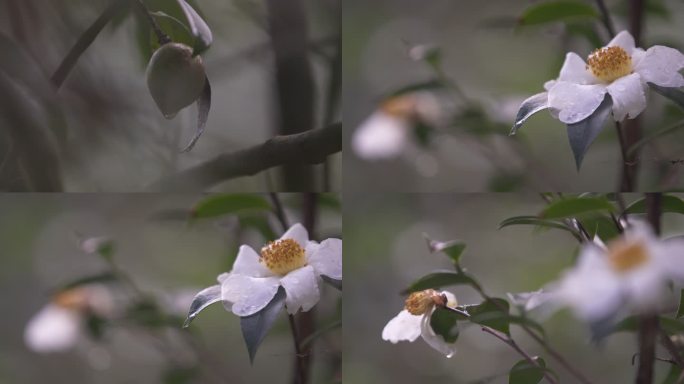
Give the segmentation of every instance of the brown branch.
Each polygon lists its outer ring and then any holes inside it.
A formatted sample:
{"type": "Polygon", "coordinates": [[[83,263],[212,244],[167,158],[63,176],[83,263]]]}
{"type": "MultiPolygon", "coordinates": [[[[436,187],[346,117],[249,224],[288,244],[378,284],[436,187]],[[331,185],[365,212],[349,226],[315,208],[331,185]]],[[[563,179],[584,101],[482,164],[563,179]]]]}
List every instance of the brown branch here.
{"type": "Polygon", "coordinates": [[[148,188],[153,191],[176,192],[202,191],[224,181],[243,176],[249,176],[270,168],[283,165],[320,164],[329,156],[342,150],[341,134],[342,130],[341,122],[324,128],[286,136],[276,136],[259,145],[234,152],[220,155],[211,160],[160,180],[148,188]]]}

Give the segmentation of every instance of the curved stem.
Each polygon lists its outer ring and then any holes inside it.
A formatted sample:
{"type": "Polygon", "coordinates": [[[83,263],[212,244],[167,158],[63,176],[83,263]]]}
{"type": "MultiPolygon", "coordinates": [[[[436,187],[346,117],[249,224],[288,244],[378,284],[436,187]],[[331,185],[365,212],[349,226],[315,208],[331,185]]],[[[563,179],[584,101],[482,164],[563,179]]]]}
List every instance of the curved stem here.
{"type": "Polygon", "coordinates": [[[149,10],[141,0],[133,0],[136,5],[141,12],[145,17],[150,24],[150,25],[157,37],[159,45],[163,45],[171,42],[172,41],[170,37],[164,33],[154,18],[149,10]]]}
{"type": "Polygon", "coordinates": [[[615,36],[615,29],[611,19],[607,8],[603,0],[595,0],[601,14],[603,24],[609,34],[611,38],[615,36]]]}

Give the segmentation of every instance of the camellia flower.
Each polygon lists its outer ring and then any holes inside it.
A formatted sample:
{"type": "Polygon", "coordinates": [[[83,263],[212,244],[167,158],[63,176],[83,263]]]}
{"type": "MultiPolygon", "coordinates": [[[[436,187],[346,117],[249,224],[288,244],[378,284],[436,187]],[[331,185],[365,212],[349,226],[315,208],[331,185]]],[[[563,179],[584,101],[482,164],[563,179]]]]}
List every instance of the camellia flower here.
{"type": "Polygon", "coordinates": [[[29,321],[25,330],[24,337],[26,345],[34,351],[43,353],[63,351],[72,348],[84,333],[84,324],[88,316],[95,315],[102,317],[111,316],[113,305],[111,295],[104,287],[96,285],[88,285],[67,290],[59,293],[29,321]]]}
{"type": "Polygon", "coordinates": [[[441,108],[435,96],[428,92],[410,92],[391,97],[385,100],[374,113],[359,126],[352,137],[352,149],[359,157],[369,160],[387,159],[398,156],[409,144],[414,127],[418,124],[425,124],[431,126],[437,125],[441,115],[441,108]]]}
{"type": "Polygon", "coordinates": [[[622,31],[613,38],[607,46],[596,50],[588,56],[586,63],[576,54],[572,52],[568,53],[558,79],[547,82],[544,87],[548,92],[548,106],[552,114],[565,124],[573,124],[583,120],[591,115],[603,101],[607,93],[611,96],[613,118],[617,121],[638,116],[646,107],[646,92],[648,82],[666,88],[675,88],[684,86],[684,78],[679,72],[684,66],[684,55],[676,49],[657,45],[645,50],[635,47],[635,41],[628,31],[622,31]]]}
{"type": "Polygon", "coordinates": [[[300,224],[295,224],[279,239],[264,246],[259,254],[247,245],[242,245],[230,272],[219,275],[218,280],[220,284],[208,288],[197,294],[195,300],[203,304],[190,313],[188,323],[200,311],[213,302],[223,301],[225,307],[236,315],[243,317],[257,313],[268,305],[282,285],[286,294],[285,303],[288,313],[293,314],[300,310],[307,312],[320,300],[319,286],[322,275],[335,280],[342,280],[342,240],[333,238],[327,239],[320,243],[309,240],[307,230],[300,224]]]}
{"type": "Polygon", "coordinates": [[[667,292],[669,282],[684,283],[684,240],[680,238],[661,240],[655,237],[648,225],[636,222],[620,237],[610,242],[603,248],[595,242],[586,245],[582,248],[576,267],[567,273],[553,290],[555,295],[562,303],[570,306],[582,318],[592,323],[609,320],[623,308],[638,313],[646,313],[656,310],[661,303],[661,299],[667,292]]]}
{"type": "Polygon", "coordinates": [[[453,343],[447,343],[442,336],[436,334],[430,324],[431,317],[435,310],[439,306],[445,306],[454,309],[457,305],[456,297],[452,293],[445,291],[440,292],[431,289],[413,293],[406,299],[404,309],[395,317],[390,320],[384,328],[382,332],[382,339],[394,343],[401,341],[406,341],[413,342],[420,336],[432,347],[449,358],[452,357],[456,350],[453,343]]]}

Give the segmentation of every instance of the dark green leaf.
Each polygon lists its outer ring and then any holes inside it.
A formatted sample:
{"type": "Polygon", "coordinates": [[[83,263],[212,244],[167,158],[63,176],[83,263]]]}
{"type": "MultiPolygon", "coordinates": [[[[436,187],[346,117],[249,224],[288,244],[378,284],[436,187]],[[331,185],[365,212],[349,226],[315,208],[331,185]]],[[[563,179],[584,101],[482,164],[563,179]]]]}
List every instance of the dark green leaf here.
{"type": "MultiPolygon", "coordinates": [[[[160,12],[151,12],[152,16],[165,34],[169,36],[172,41],[177,43],[181,43],[191,47],[193,46],[195,39],[194,37],[186,25],[178,19],[163,12],[159,11],[160,12]]],[[[150,39],[150,46],[152,50],[158,49],[160,45],[156,34],[150,29],[149,33],[150,39]]]]}
{"type": "Polygon", "coordinates": [[[680,301],[678,309],[676,314],[676,318],[678,318],[678,319],[684,316],[684,289],[680,290],[680,301]]]}
{"type": "Polygon", "coordinates": [[[434,129],[428,125],[421,122],[417,122],[416,124],[413,124],[413,129],[412,131],[416,140],[418,144],[426,148],[430,143],[434,129]]]}
{"type": "Polygon", "coordinates": [[[584,157],[589,147],[602,130],[611,112],[612,100],[609,95],[606,94],[605,98],[599,106],[590,116],[579,122],[567,125],[567,133],[570,145],[575,159],[577,170],[579,170],[584,157]]]}
{"type": "Polygon", "coordinates": [[[195,38],[195,43],[193,46],[194,50],[194,54],[198,54],[207,49],[211,44],[213,40],[212,32],[206,23],[193,7],[188,4],[185,0],[177,0],[185,15],[190,31],[195,38]]]}
{"type": "Polygon", "coordinates": [[[108,323],[107,320],[99,316],[93,314],[89,314],[86,319],[86,328],[88,332],[93,339],[98,340],[102,339],[108,323]]]}
{"type": "Polygon", "coordinates": [[[98,274],[81,278],[64,285],[57,289],[57,292],[59,292],[85,285],[97,283],[109,283],[118,280],[117,276],[110,272],[106,272],[98,274]]]}
{"type": "Polygon", "coordinates": [[[405,290],[401,293],[403,294],[430,289],[435,289],[451,285],[469,285],[474,282],[473,278],[466,274],[449,271],[438,271],[424,276],[413,283],[405,290]]]}
{"type": "Polygon", "coordinates": [[[538,357],[531,358],[537,363],[533,364],[525,359],[518,362],[512,367],[509,373],[509,384],[538,384],[544,377],[546,369],[546,363],[542,358],[538,357]]]}
{"type": "Polygon", "coordinates": [[[195,382],[196,379],[199,373],[199,369],[196,367],[185,368],[183,367],[172,367],[165,372],[163,376],[163,384],[187,384],[195,382]]]}
{"type": "Polygon", "coordinates": [[[217,302],[221,301],[221,285],[214,285],[203,290],[198,293],[194,298],[191,304],[187,318],[183,324],[183,328],[187,328],[197,315],[204,309],[210,305],[217,302]]]}
{"type": "Polygon", "coordinates": [[[492,192],[511,192],[515,191],[519,189],[525,185],[525,180],[526,176],[522,174],[513,173],[508,171],[500,171],[495,173],[491,176],[487,182],[487,191],[492,192]]]}
{"type": "Polygon", "coordinates": [[[441,252],[448,256],[454,263],[454,264],[458,265],[461,256],[466,246],[464,242],[460,240],[452,240],[444,242],[433,240],[426,234],[422,234],[426,241],[429,249],[431,253],[441,252]]]}
{"type": "Polygon", "coordinates": [[[470,321],[477,324],[484,325],[504,333],[510,336],[510,327],[511,317],[509,314],[509,305],[506,300],[498,298],[493,298],[480,303],[482,304],[464,306],[465,310],[470,314],[470,321]]]}
{"type": "Polygon", "coordinates": [[[261,196],[253,194],[218,194],[207,197],[200,201],[193,207],[191,215],[194,218],[210,218],[225,215],[241,213],[247,211],[263,211],[270,210],[271,206],[266,199],[261,196]]]}
{"type": "Polygon", "coordinates": [[[620,234],[614,222],[611,218],[601,215],[596,216],[592,216],[582,219],[582,224],[588,233],[592,237],[597,236],[604,241],[607,241],[616,237],[620,234]]]}
{"type": "Polygon", "coordinates": [[[185,148],[180,152],[187,152],[191,150],[203,133],[205,129],[211,105],[211,88],[209,80],[205,75],[205,81],[203,90],[196,102],[197,102],[197,108],[198,112],[197,125],[195,134],[185,148]]]}
{"type": "Polygon", "coordinates": [[[328,208],[335,211],[340,212],[341,210],[341,205],[340,200],[336,194],[332,193],[324,193],[317,196],[317,202],[320,207],[324,208],[328,208]]]}
{"type": "Polygon", "coordinates": [[[682,368],[674,364],[673,363],[670,367],[669,371],[667,376],[662,383],[663,384],[676,384],[679,382],[679,378],[682,373],[682,368]]]}
{"type": "Polygon", "coordinates": [[[541,218],[548,219],[557,219],[570,217],[574,217],[589,213],[602,212],[606,211],[611,212],[615,210],[614,206],[606,198],[600,197],[584,197],[582,198],[565,198],[550,203],[539,215],[541,218]]]}
{"type": "Polygon", "coordinates": [[[434,332],[439,335],[448,343],[454,343],[458,339],[459,331],[457,324],[457,320],[459,320],[459,316],[454,312],[443,308],[437,307],[430,318],[430,325],[434,332]]]}
{"type": "Polygon", "coordinates": [[[517,113],[516,119],[510,132],[510,135],[515,135],[520,127],[524,124],[525,121],[538,112],[548,108],[548,92],[542,92],[532,96],[523,101],[517,113]]]}
{"type": "Polygon", "coordinates": [[[152,328],[157,328],[165,326],[177,326],[181,324],[174,324],[169,317],[166,317],[155,302],[151,300],[145,299],[131,306],[128,310],[128,318],[139,325],[152,328]]]}
{"type": "Polygon", "coordinates": [[[684,108],[684,92],[679,90],[680,89],[674,88],[662,87],[652,83],[648,83],[649,87],[656,92],[669,99],[675,103],[682,108],[684,108]]]}
{"type": "Polygon", "coordinates": [[[597,18],[598,15],[594,7],[585,2],[575,1],[551,1],[533,5],[527,8],[519,18],[519,25],[526,26],[583,18],[588,19],[597,18]]]}
{"type": "Polygon", "coordinates": [[[511,217],[504,220],[499,224],[499,229],[510,226],[515,225],[532,225],[540,227],[544,227],[561,229],[566,231],[573,232],[570,228],[560,223],[549,220],[540,219],[539,217],[535,216],[514,216],[516,217],[511,217]]]}
{"type": "MultiPolygon", "coordinates": [[[[684,200],[672,195],[663,195],[661,201],[661,211],[664,212],[684,214],[684,200]]],[[[629,205],[626,209],[626,213],[631,214],[646,214],[646,208],[645,197],[636,201],[629,205]]]]}
{"type": "Polygon", "coordinates": [[[258,348],[267,333],[273,325],[278,316],[284,307],[286,294],[283,287],[279,287],[277,293],[268,305],[260,311],[250,316],[241,317],[240,321],[242,332],[248,351],[251,363],[253,363],[254,358],[258,348]]]}
{"type": "Polygon", "coordinates": [[[342,291],[342,280],[337,280],[325,275],[320,275],[323,280],[330,285],[341,291],[342,291]]]}
{"type": "Polygon", "coordinates": [[[407,94],[420,91],[433,91],[443,89],[446,87],[441,81],[437,79],[433,79],[428,81],[409,85],[400,88],[396,90],[389,94],[387,98],[389,98],[407,94]]]}
{"type": "Polygon", "coordinates": [[[259,232],[265,239],[269,241],[277,238],[278,237],[273,230],[269,222],[267,217],[263,215],[251,214],[239,214],[239,221],[242,228],[251,228],[259,232]]]}

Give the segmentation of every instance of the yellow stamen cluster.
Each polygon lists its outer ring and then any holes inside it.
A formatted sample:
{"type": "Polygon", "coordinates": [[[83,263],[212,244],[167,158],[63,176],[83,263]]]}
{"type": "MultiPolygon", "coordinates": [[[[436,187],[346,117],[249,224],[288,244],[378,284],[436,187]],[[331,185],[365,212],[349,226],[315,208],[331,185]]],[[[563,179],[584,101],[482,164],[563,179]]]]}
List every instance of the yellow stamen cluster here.
{"type": "Polygon", "coordinates": [[[380,110],[389,115],[395,117],[407,119],[412,118],[416,115],[416,100],[414,96],[410,95],[400,95],[388,99],[380,105],[380,110]]]}
{"type": "Polygon", "coordinates": [[[590,70],[595,77],[604,82],[609,83],[619,78],[632,73],[632,63],[631,58],[623,48],[616,46],[600,48],[589,55],[587,62],[587,69],[590,70]]]}
{"type": "Polygon", "coordinates": [[[442,306],[446,305],[446,298],[438,292],[431,289],[415,292],[409,295],[405,302],[405,309],[410,313],[414,315],[422,315],[428,312],[434,305],[438,305],[442,306]]]}
{"type": "Polygon", "coordinates": [[[306,265],[305,251],[294,239],[284,239],[271,242],[262,248],[259,261],[270,269],[273,273],[280,275],[285,275],[290,272],[306,265]]]}
{"type": "Polygon", "coordinates": [[[53,297],[53,303],[60,307],[68,309],[79,310],[85,310],[88,306],[88,300],[87,293],[85,289],[74,288],[66,291],[60,292],[53,297]]]}
{"type": "Polygon", "coordinates": [[[624,273],[640,266],[649,260],[649,255],[644,243],[637,241],[633,241],[619,240],[608,245],[608,259],[613,269],[620,273],[624,273]]]}

